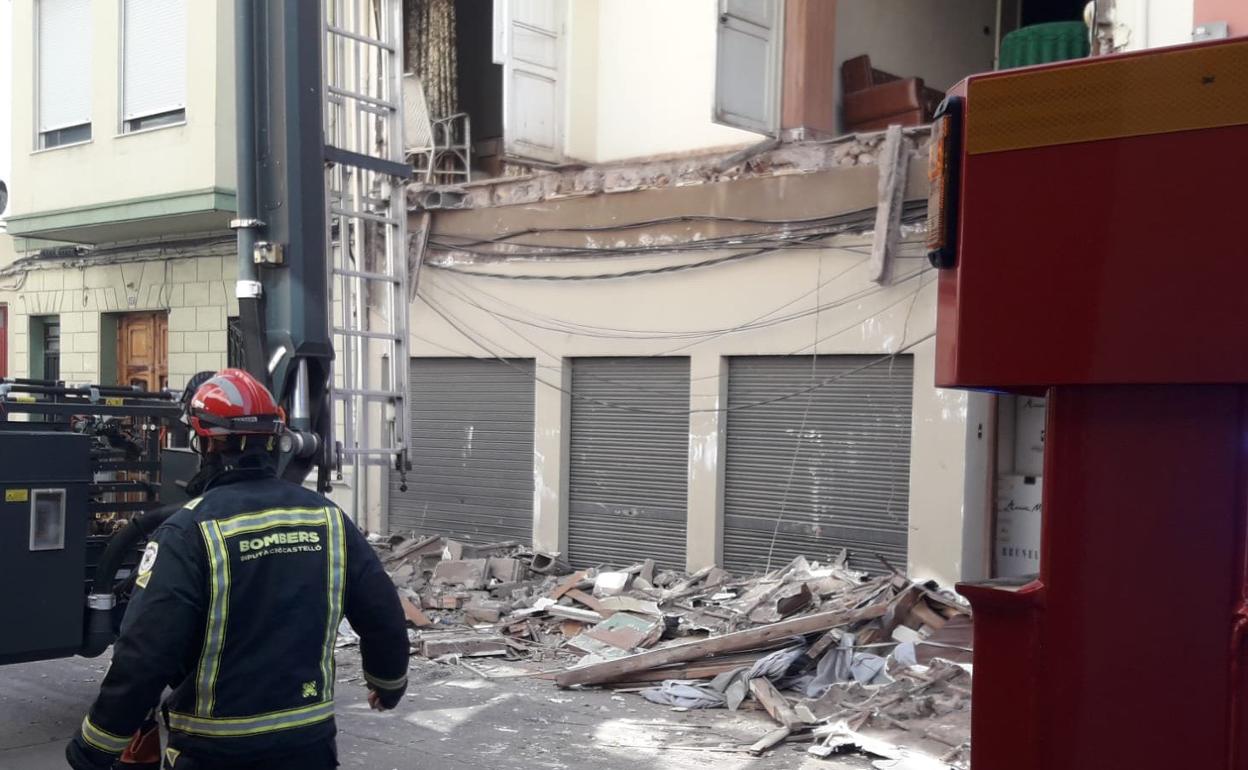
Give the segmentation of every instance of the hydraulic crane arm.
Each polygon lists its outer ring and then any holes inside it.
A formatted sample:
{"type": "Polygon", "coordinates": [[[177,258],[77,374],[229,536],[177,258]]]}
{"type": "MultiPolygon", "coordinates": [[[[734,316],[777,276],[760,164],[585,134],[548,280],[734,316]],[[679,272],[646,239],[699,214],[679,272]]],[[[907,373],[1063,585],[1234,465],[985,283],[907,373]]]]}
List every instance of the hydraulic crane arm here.
{"type": "Polygon", "coordinates": [[[318,489],[327,490],[333,459],[331,385],[333,356],[326,240],[323,119],[321,3],[304,0],[236,0],[237,219],[232,223],[238,234],[239,261],[236,291],[244,340],[245,367],[267,384],[287,413],[291,430],[283,440],[281,474],[300,483],[314,467],[318,468],[318,489]]]}

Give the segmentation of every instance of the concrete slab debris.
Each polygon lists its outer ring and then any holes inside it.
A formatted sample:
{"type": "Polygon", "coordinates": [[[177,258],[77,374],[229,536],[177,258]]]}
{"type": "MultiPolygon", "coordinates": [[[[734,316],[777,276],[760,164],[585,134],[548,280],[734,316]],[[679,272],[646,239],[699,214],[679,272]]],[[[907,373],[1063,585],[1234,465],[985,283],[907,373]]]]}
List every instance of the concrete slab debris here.
{"type": "Polygon", "coordinates": [[[810,742],[813,756],[855,751],[865,757],[896,759],[917,770],[964,768],[969,760],[970,611],[956,596],[931,583],[918,583],[896,573],[874,576],[848,569],[843,556],[825,565],[800,557],[767,574],[740,578],[714,566],[689,574],[655,570],[651,561],[619,569],[573,569],[556,554],[539,554],[511,542],[477,545],[426,537],[375,544],[404,601],[416,655],[446,663],[477,657],[505,658],[564,688],[602,687],[620,692],[719,693],[723,696],[691,699],[694,708],[757,709],[771,715],[778,726],[744,744],[715,749],[764,757],[789,743],[810,742]],[[891,755],[876,752],[884,746],[897,747],[891,755]]]}

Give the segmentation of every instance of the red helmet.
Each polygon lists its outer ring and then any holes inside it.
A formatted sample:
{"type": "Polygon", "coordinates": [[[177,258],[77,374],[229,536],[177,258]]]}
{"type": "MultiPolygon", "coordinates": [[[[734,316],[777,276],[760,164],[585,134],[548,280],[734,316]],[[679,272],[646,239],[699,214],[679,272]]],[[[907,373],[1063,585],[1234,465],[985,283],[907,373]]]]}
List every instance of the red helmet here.
{"type": "Polygon", "coordinates": [[[235,435],[275,435],[283,430],[284,414],[270,393],[262,384],[246,371],[231,368],[222,371],[200,385],[192,397],[188,409],[190,425],[197,435],[207,438],[224,437],[235,435]]]}

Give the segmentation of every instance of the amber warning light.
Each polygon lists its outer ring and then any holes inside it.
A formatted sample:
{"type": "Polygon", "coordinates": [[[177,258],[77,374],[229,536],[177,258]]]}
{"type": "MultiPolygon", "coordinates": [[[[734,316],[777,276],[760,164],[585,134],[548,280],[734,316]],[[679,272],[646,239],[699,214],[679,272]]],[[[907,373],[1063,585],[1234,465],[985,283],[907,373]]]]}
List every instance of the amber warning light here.
{"type": "Polygon", "coordinates": [[[932,135],[929,151],[929,197],[927,213],[927,247],[929,260],[936,268],[949,268],[955,265],[957,246],[957,207],[959,195],[958,185],[961,165],[961,149],[962,117],[964,100],[957,96],[947,96],[937,110],[932,123],[932,135]]]}

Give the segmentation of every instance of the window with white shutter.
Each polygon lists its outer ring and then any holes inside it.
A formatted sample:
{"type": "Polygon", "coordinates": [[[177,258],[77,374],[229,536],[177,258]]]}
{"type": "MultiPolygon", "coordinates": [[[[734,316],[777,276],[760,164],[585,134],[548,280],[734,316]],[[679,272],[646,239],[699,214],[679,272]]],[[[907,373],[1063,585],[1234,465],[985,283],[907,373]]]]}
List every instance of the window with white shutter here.
{"type": "Polygon", "coordinates": [[[91,64],[92,45],[91,0],[38,0],[36,24],[38,147],[43,149],[90,140],[92,135],[91,118],[91,64]]]}
{"type": "Polygon", "coordinates": [[[760,133],[773,135],[779,130],[783,14],[784,0],[719,0],[719,14],[716,66],[714,120],[719,123],[760,133]]]}
{"type": "Polygon", "coordinates": [[[185,121],[187,66],[187,0],[123,0],[122,129],[129,132],[178,123],[185,121]]]}

